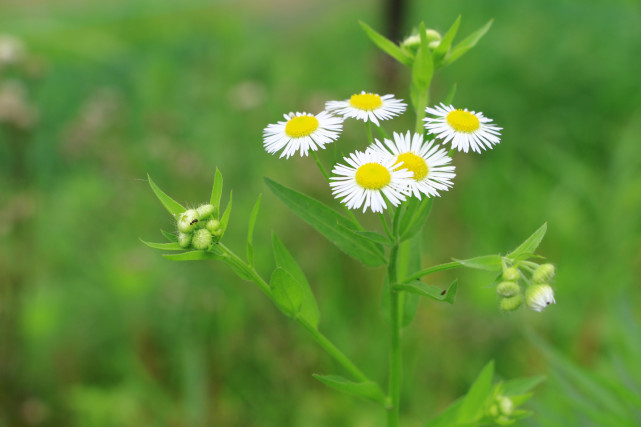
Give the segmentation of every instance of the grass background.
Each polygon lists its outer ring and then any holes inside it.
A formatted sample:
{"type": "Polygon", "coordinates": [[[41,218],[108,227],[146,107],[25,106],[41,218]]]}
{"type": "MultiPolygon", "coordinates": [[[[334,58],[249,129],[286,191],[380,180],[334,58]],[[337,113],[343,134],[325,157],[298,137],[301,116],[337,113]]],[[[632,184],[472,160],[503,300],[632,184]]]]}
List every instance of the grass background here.
{"type": "MultiPolygon", "coordinates": [[[[359,19],[383,29],[382,3],[370,1],[200,1],[3,1],[0,5],[0,31],[21,38],[31,54],[26,70],[0,70],[1,82],[20,80],[39,118],[36,126],[21,132],[0,124],[0,331],[0,425],[119,425],[376,426],[384,416],[376,406],[331,392],[311,377],[311,373],[342,373],[295,324],[284,318],[256,287],[236,279],[225,266],[211,263],[169,263],[137,239],[160,240],[159,229],[173,226],[144,181],[147,172],[178,201],[195,205],[207,199],[216,165],[224,172],[226,189],[234,189],[234,210],[226,243],[241,252],[248,215],[257,193],[266,193],[255,237],[258,269],[266,276],[271,269],[270,233],[275,230],[305,268],[322,310],[321,329],[378,381],[386,380],[386,326],[379,312],[382,270],[365,269],[339,252],[283,206],[262,184],[264,175],[329,202],[329,190],[309,159],[280,160],[263,152],[261,130],[288,111],[319,110],[327,99],[343,99],[355,91],[390,89],[407,100],[407,74],[399,69],[398,86],[390,88],[381,70],[381,56],[358,27],[359,19]]],[[[424,265],[511,249],[547,220],[550,229],[539,251],[558,265],[557,304],[541,314],[527,311],[501,315],[487,274],[463,271],[445,272],[433,278],[440,286],[459,276],[462,283],[454,307],[422,301],[416,321],[404,331],[405,377],[402,396],[404,425],[419,426],[464,392],[486,361],[495,358],[498,373],[507,378],[544,373],[549,376],[528,405],[537,414],[523,425],[635,425],[640,422],[641,354],[638,278],[641,271],[641,88],[638,77],[641,67],[641,7],[637,1],[457,1],[410,2],[405,31],[422,20],[443,33],[461,12],[463,36],[494,18],[494,26],[474,50],[435,77],[432,95],[437,101],[457,82],[456,104],[483,111],[504,127],[502,144],[483,155],[456,155],[457,183],[435,206],[424,232],[424,265]]],[[[344,151],[363,146],[364,130],[355,123],[346,123],[344,151]]],[[[391,122],[394,131],[412,127],[410,116],[391,122]]]]}

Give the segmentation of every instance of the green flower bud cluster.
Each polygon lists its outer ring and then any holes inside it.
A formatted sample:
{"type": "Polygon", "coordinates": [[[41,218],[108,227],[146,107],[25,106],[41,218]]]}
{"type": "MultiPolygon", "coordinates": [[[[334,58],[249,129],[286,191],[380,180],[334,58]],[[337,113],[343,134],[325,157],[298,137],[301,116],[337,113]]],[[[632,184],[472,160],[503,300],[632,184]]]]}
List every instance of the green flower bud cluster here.
{"type": "MultiPolygon", "coordinates": [[[[400,45],[404,52],[414,58],[421,43],[420,34],[414,33],[406,38],[400,45]]],[[[435,30],[431,29],[426,29],[426,40],[427,40],[429,49],[432,50],[436,49],[440,43],[442,38],[441,34],[435,30]]]]}
{"type": "Polygon", "coordinates": [[[510,417],[514,413],[515,407],[514,403],[510,397],[504,396],[499,394],[495,396],[493,401],[489,407],[486,412],[486,417],[492,420],[494,424],[502,425],[506,425],[510,424],[514,422],[510,417]]]}
{"type": "Polygon", "coordinates": [[[531,309],[535,311],[542,311],[546,306],[555,302],[553,289],[548,283],[554,279],[555,273],[555,267],[548,263],[540,265],[530,262],[523,262],[522,267],[531,273],[530,279],[516,266],[504,267],[501,277],[502,281],[497,285],[496,291],[500,299],[500,309],[507,312],[516,310],[524,304],[531,309]],[[525,292],[522,291],[525,286],[525,292]]]}
{"type": "Polygon", "coordinates": [[[178,216],[177,220],[178,238],[178,242],[180,246],[186,249],[191,247],[197,250],[209,250],[213,244],[219,241],[223,232],[220,221],[213,217],[215,209],[213,205],[209,204],[204,204],[195,209],[188,209],[178,216]]]}

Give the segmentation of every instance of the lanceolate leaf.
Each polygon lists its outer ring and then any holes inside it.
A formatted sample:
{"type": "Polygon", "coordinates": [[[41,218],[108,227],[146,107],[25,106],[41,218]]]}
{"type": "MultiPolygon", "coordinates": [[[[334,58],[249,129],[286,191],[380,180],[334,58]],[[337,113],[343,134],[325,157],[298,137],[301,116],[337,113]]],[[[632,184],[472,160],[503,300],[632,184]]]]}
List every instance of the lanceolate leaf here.
{"type": "Polygon", "coordinates": [[[167,210],[171,214],[175,217],[185,211],[186,209],[181,205],[161,190],[154,182],[148,174],[148,181],[152,189],[156,196],[167,210]]]}
{"type": "Polygon", "coordinates": [[[453,62],[463,55],[469,50],[474,47],[477,43],[487,32],[493,23],[493,19],[492,19],[478,30],[474,32],[455,46],[452,49],[449,55],[447,55],[443,63],[445,65],[449,64],[453,62]]]}
{"type": "Polygon", "coordinates": [[[502,394],[507,396],[511,396],[522,395],[528,392],[535,387],[545,379],[545,376],[540,375],[538,376],[528,377],[515,379],[504,382],[502,386],[502,394]]]}
{"type": "Polygon", "coordinates": [[[315,328],[317,328],[320,316],[320,313],[313,293],[304,273],[290,253],[275,233],[272,236],[273,249],[276,265],[289,273],[300,285],[302,289],[302,300],[300,312],[300,316],[306,320],[311,325],[315,328]]]}
{"type": "Polygon", "coordinates": [[[161,229],[162,230],[160,230],[164,237],[171,242],[177,242],[178,240],[178,239],[177,235],[170,233],[167,232],[161,229]]]}
{"type": "Polygon", "coordinates": [[[492,382],[494,371],[494,362],[490,361],[483,369],[464,397],[458,412],[457,422],[472,422],[476,421],[480,418],[485,403],[492,393],[492,382]]]}
{"type": "Polygon", "coordinates": [[[446,291],[436,286],[428,285],[422,282],[418,281],[405,284],[396,285],[393,287],[397,290],[424,296],[438,301],[447,302],[453,305],[458,287],[458,280],[455,280],[446,291]]]}
{"type": "Polygon", "coordinates": [[[547,229],[547,223],[545,223],[512,252],[506,256],[511,259],[515,259],[519,257],[524,254],[531,253],[533,254],[538,247],[546,233],[547,229]]]}
{"type": "Polygon", "coordinates": [[[265,182],[274,194],[298,216],[318,231],[345,253],[359,260],[368,266],[374,267],[386,264],[386,259],[381,247],[356,233],[353,229],[354,224],[346,218],[327,206],[312,198],[283,186],[265,177],[265,182]]]}
{"type": "Polygon", "coordinates": [[[443,58],[448,52],[455,37],[458,31],[461,19],[461,15],[459,15],[455,21],[443,37],[438,47],[434,51],[434,55],[433,53],[435,63],[439,65],[443,58]]]}
{"type": "Polygon", "coordinates": [[[405,240],[417,234],[421,230],[430,214],[433,203],[433,198],[425,198],[419,201],[414,198],[412,198],[402,219],[400,229],[401,240],[405,240]]]}
{"type": "Polygon", "coordinates": [[[361,26],[367,35],[379,48],[402,64],[411,67],[412,65],[412,59],[401,50],[401,48],[394,43],[377,32],[365,23],[359,20],[361,26]]]}
{"type": "Polygon", "coordinates": [[[340,376],[334,375],[321,375],[313,374],[313,377],[320,381],[329,387],[342,392],[355,396],[364,398],[385,405],[385,396],[383,392],[377,384],[371,381],[361,382],[352,382],[340,376]]]}
{"type": "Polygon", "coordinates": [[[232,201],[233,195],[231,191],[230,192],[230,196],[225,210],[220,221],[220,227],[222,231],[221,237],[221,239],[224,234],[227,228],[231,212],[232,206],[232,201]]]}
{"type": "Polygon", "coordinates": [[[184,248],[180,246],[177,242],[165,243],[161,243],[147,242],[141,239],[141,242],[148,246],[155,249],[166,250],[174,251],[179,250],[184,250],[184,248]]]}
{"type": "Polygon", "coordinates": [[[219,259],[223,259],[223,257],[210,252],[204,251],[191,251],[187,252],[184,252],[180,254],[170,254],[162,255],[166,258],[173,261],[193,261],[204,260],[219,259]]]}
{"type": "Polygon", "coordinates": [[[498,271],[502,269],[502,257],[498,255],[488,255],[484,256],[481,256],[465,260],[461,260],[455,259],[453,260],[460,263],[464,266],[468,268],[478,269],[482,270],[491,271],[498,271]]]}
{"type": "Polygon", "coordinates": [[[296,317],[300,311],[303,298],[303,293],[301,285],[293,276],[283,269],[279,267],[273,271],[270,282],[270,287],[272,291],[271,295],[273,300],[283,313],[290,317],[296,317]]]}
{"type": "Polygon", "coordinates": [[[216,169],[215,176],[211,195],[210,202],[214,207],[214,211],[213,214],[214,218],[218,219],[220,212],[220,202],[222,194],[223,184],[223,177],[221,173],[217,167],[216,169]]]}

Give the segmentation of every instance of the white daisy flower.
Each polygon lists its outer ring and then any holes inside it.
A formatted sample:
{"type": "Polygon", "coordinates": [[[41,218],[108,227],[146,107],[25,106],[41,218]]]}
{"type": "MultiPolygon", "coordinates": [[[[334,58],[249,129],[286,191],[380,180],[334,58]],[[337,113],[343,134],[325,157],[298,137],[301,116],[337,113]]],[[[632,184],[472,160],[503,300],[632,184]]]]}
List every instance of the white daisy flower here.
{"type": "Polygon", "coordinates": [[[385,146],[378,140],[368,148],[384,157],[392,157],[398,166],[412,172],[413,176],[408,188],[408,192],[421,200],[421,192],[429,197],[439,195],[438,190],[447,191],[453,184],[451,180],[455,177],[454,166],[447,166],[452,160],[447,154],[445,150],[432,142],[424,142],[422,134],[414,133],[412,137],[409,131],[405,134],[393,133],[393,140],[384,139],[385,146]]]}
{"type": "Polygon", "coordinates": [[[452,106],[447,106],[442,104],[433,108],[426,108],[427,113],[437,117],[428,117],[424,119],[425,123],[425,127],[429,133],[434,134],[446,143],[451,141],[452,145],[452,149],[457,149],[466,153],[471,149],[479,153],[487,148],[491,148],[500,142],[500,132],[501,128],[491,124],[492,120],[483,116],[483,114],[472,111],[456,109],[452,106]]]}
{"type": "Polygon", "coordinates": [[[280,121],[276,124],[270,124],[263,130],[263,141],[266,151],[271,154],[283,149],[280,158],[284,157],[288,158],[298,151],[301,156],[307,156],[310,149],[314,151],[324,148],[325,144],[334,142],[339,136],[342,129],[343,119],[323,111],[317,115],[297,112],[283,115],[286,121],[280,121]]]}
{"type": "Polygon", "coordinates": [[[526,291],[526,302],[529,308],[535,311],[540,312],[548,306],[548,305],[556,303],[554,296],[554,292],[552,288],[547,284],[537,284],[529,287],[526,291]]]}
{"type": "Polygon", "coordinates": [[[350,209],[359,209],[362,205],[364,213],[369,206],[372,212],[383,212],[387,207],[384,196],[392,205],[396,206],[406,199],[406,189],[412,179],[413,173],[405,169],[398,169],[399,165],[395,165],[395,160],[392,156],[384,159],[378,154],[372,151],[364,152],[356,151],[343,159],[349,166],[339,164],[334,167],[330,183],[334,197],[341,200],[350,209]]]}
{"type": "Polygon", "coordinates": [[[401,100],[395,99],[393,95],[389,94],[382,96],[372,93],[367,93],[363,91],[359,94],[354,94],[348,100],[340,101],[330,101],[326,103],[326,110],[330,111],[348,118],[355,118],[366,122],[370,121],[379,127],[379,120],[387,120],[401,114],[405,111],[407,105],[401,100]]]}

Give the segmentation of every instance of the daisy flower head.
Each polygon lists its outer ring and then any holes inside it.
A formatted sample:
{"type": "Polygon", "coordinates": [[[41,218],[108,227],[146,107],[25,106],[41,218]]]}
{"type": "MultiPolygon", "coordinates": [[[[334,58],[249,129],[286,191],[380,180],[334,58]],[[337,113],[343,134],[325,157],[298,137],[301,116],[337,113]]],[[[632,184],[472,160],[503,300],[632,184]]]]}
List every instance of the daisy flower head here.
{"type": "Polygon", "coordinates": [[[491,119],[487,118],[480,112],[457,109],[450,105],[441,104],[432,108],[426,108],[426,112],[434,117],[428,117],[424,119],[425,123],[425,127],[430,134],[435,134],[437,138],[443,139],[444,143],[451,142],[452,148],[467,153],[470,148],[474,151],[479,153],[487,148],[491,148],[500,142],[500,132],[501,128],[493,124],[491,119]]]}
{"type": "Polygon", "coordinates": [[[400,169],[395,163],[395,159],[391,157],[383,158],[378,153],[371,151],[364,152],[356,151],[343,159],[349,165],[337,164],[332,171],[333,175],[330,179],[330,187],[332,187],[332,194],[350,209],[359,209],[363,206],[363,212],[370,208],[372,212],[383,212],[387,207],[385,197],[392,205],[396,206],[406,199],[406,192],[412,178],[412,173],[406,169],[400,169]]]}
{"type": "Polygon", "coordinates": [[[415,133],[411,135],[409,131],[405,134],[393,132],[393,140],[384,139],[384,144],[377,140],[368,149],[384,157],[390,157],[394,160],[394,164],[400,168],[407,169],[412,175],[407,191],[421,200],[421,193],[428,197],[439,196],[439,191],[447,191],[453,184],[451,180],[455,177],[455,167],[449,164],[453,160],[447,154],[445,150],[431,141],[424,141],[422,134],[415,133]]]}
{"type": "Polygon", "coordinates": [[[270,124],[263,130],[263,143],[266,151],[271,154],[283,150],[280,156],[288,158],[298,151],[301,156],[307,156],[310,149],[314,151],[324,148],[325,144],[334,142],[339,136],[342,130],[343,119],[324,111],[316,115],[298,112],[284,115],[285,121],[280,121],[276,124],[270,124]]]}
{"type": "Polygon", "coordinates": [[[330,101],[326,103],[326,109],[347,118],[355,118],[366,122],[370,121],[379,127],[379,120],[387,120],[399,115],[405,111],[407,105],[401,100],[395,99],[393,95],[389,94],[381,96],[377,94],[362,92],[359,94],[354,94],[349,99],[342,101],[330,101]]]}

